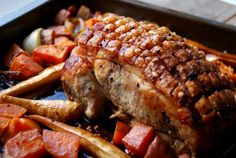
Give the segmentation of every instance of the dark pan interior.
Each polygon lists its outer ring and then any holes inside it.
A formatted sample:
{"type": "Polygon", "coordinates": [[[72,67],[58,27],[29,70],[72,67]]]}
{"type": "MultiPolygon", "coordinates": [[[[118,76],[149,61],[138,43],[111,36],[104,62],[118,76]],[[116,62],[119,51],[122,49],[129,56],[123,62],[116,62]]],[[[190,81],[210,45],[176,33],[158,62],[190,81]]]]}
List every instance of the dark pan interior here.
{"type": "MultiPolygon", "coordinates": [[[[125,0],[117,1],[119,0],[89,0],[91,1],[83,0],[49,0],[42,4],[36,7],[32,7],[32,10],[20,16],[17,13],[13,12],[5,25],[0,26],[0,54],[1,60],[4,53],[8,47],[10,43],[14,42],[20,43],[25,36],[33,30],[39,27],[44,27],[52,25],[52,21],[59,9],[68,7],[71,3],[79,7],[82,3],[85,4],[94,11],[99,10],[103,12],[111,12],[123,15],[132,17],[138,20],[147,20],[155,22],[161,25],[167,26],[173,31],[180,35],[200,42],[212,48],[222,51],[226,50],[231,53],[236,53],[236,27],[226,25],[204,19],[170,10],[155,6],[133,1],[125,0]]],[[[234,144],[226,152],[224,156],[220,158],[225,158],[236,157],[236,151],[234,144]]]]}

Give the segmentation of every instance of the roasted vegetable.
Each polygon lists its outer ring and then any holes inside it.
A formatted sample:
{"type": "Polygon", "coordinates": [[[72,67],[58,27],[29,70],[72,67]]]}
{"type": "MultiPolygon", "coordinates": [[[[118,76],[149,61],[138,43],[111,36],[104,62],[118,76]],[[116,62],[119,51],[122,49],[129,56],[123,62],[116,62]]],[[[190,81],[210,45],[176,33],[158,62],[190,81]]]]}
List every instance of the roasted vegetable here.
{"type": "Polygon", "coordinates": [[[34,130],[30,130],[18,133],[18,134],[7,142],[4,147],[5,147],[5,153],[4,157],[11,156],[9,157],[18,158],[40,158],[46,155],[46,151],[45,149],[43,140],[41,135],[37,129],[32,129],[34,130]]]}
{"type": "Polygon", "coordinates": [[[122,145],[122,140],[124,136],[125,138],[126,133],[127,135],[131,129],[129,126],[119,121],[116,123],[115,133],[114,131],[113,139],[113,143],[116,145],[122,145]]]}
{"type": "Polygon", "coordinates": [[[24,54],[20,54],[20,55],[14,58],[10,66],[10,71],[19,71],[19,74],[13,75],[12,74],[12,78],[19,80],[23,80],[27,79],[36,75],[42,71],[43,71],[43,67],[41,66],[36,62],[35,62],[33,58],[24,54]]]}
{"type": "Polygon", "coordinates": [[[37,123],[36,123],[32,120],[25,118],[12,118],[10,122],[8,128],[5,129],[2,134],[1,138],[1,142],[5,143],[8,140],[14,137],[14,136],[20,132],[34,129],[39,129],[37,130],[41,131],[41,129],[37,123]]]}
{"type": "Polygon", "coordinates": [[[0,116],[10,118],[22,117],[26,112],[27,110],[24,108],[17,105],[12,104],[8,103],[3,103],[1,104],[0,105],[0,116]]]}
{"type": "Polygon", "coordinates": [[[42,45],[34,49],[33,53],[32,53],[34,57],[37,57],[42,59],[45,63],[50,64],[58,64],[64,61],[65,61],[68,56],[70,52],[69,47],[67,47],[60,45],[42,45]]]}
{"type": "Polygon", "coordinates": [[[43,142],[44,140],[46,150],[55,158],[78,158],[79,147],[80,143],[80,137],[77,135],[67,132],[60,132],[45,130],[43,130],[43,142]]]}
{"type": "Polygon", "coordinates": [[[15,57],[16,57],[21,54],[24,54],[29,56],[29,53],[25,51],[21,48],[15,43],[13,43],[10,47],[8,51],[7,51],[5,56],[4,57],[3,62],[5,66],[10,67],[11,63],[15,57]]]}
{"type": "Polygon", "coordinates": [[[11,120],[11,119],[5,117],[1,117],[0,115],[0,138],[1,136],[4,131],[8,126],[11,120]]]}
{"type": "Polygon", "coordinates": [[[29,114],[36,114],[44,116],[60,121],[65,122],[73,120],[78,120],[81,116],[82,106],[80,103],[67,100],[68,101],[60,100],[35,100],[25,99],[9,96],[5,95],[1,95],[3,96],[0,96],[0,101],[5,103],[9,103],[16,104],[27,109],[29,114]]]}
{"type": "Polygon", "coordinates": [[[145,154],[148,148],[148,147],[152,141],[154,136],[154,131],[152,127],[139,123],[137,123],[131,130],[122,140],[127,149],[129,149],[133,154],[139,158],[145,157],[144,156],[145,154]]]}
{"type": "Polygon", "coordinates": [[[41,45],[41,34],[43,29],[41,28],[39,28],[35,30],[26,37],[23,42],[23,49],[30,53],[38,46],[41,45]]]}
{"type": "Polygon", "coordinates": [[[129,158],[129,156],[113,145],[107,141],[98,136],[96,136],[87,131],[80,128],[73,127],[50,119],[42,116],[36,115],[30,115],[29,118],[34,120],[56,131],[65,131],[73,133],[80,136],[81,137],[80,142],[81,148],[92,154],[94,156],[100,158],[109,158],[113,157],[118,158],[129,158]]]}
{"type": "Polygon", "coordinates": [[[0,96],[3,95],[19,96],[20,95],[38,88],[43,86],[60,80],[61,76],[61,74],[64,63],[60,63],[60,64],[47,68],[39,74],[33,77],[19,83],[14,86],[2,91],[0,91],[0,96]]]}

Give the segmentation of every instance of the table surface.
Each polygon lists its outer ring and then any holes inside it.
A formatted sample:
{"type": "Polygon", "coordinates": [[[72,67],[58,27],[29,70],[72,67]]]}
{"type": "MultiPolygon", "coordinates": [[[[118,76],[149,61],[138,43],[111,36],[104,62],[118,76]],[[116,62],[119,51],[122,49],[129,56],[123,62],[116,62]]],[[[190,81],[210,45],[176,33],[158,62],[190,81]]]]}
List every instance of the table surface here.
{"type": "MultiPolygon", "coordinates": [[[[218,21],[224,23],[236,26],[236,0],[137,0],[147,3],[149,3],[170,9],[171,9],[202,17],[218,21]]],[[[0,0],[1,3],[0,8],[0,19],[14,11],[15,11],[20,8],[27,4],[31,3],[35,1],[43,1],[41,0],[0,0]]]]}

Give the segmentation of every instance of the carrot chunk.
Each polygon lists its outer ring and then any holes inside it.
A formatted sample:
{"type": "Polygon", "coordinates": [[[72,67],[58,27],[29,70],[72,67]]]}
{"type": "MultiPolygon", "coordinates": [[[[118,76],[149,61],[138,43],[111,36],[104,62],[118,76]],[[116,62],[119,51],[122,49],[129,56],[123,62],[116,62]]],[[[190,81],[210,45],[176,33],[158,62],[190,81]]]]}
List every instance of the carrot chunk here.
{"type": "Polygon", "coordinates": [[[61,36],[62,37],[57,37],[54,41],[54,43],[55,45],[68,47],[69,51],[71,51],[76,45],[76,43],[68,39],[67,37],[61,36]]]}
{"type": "Polygon", "coordinates": [[[8,126],[10,122],[11,119],[4,117],[0,117],[0,138],[3,132],[8,126]]]}
{"type": "Polygon", "coordinates": [[[17,105],[5,103],[1,103],[3,104],[0,104],[0,116],[10,118],[18,117],[22,117],[26,112],[27,110],[24,108],[17,105]]]}
{"type": "Polygon", "coordinates": [[[36,123],[32,120],[25,118],[13,118],[10,122],[8,127],[3,133],[1,139],[2,142],[5,142],[13,137],[18,133],[22,131],[25,131],[33,129],[38,129],[40,131],[41,129],[37,123],[36,123]]]}
{"type": "Polygon", "coordinates": [[[77,158],[78,156],[79,149],[80,137],[71,133],[63,132],[58,132],[46,130],[43,130],[43,141],[44,139],[46,149],[53,157],[58,158],[77,158]]]}
{"type": "Polygon", "coordinates": [[[44,69],[39,65],[39,64],[35,62],[33,58],[25,55],[23,54],[20,55],[16,57],[15,57],[10,66],[10,70],[13,71],[18,71],[20,72],[19,75],[14,76],[14,78],[19,80],[23,80],[27,79],[36,75],[44,69]]]}
{"type": "Polygon", "coordinates": [[[168,144],[163,140],[162,140],[160,136],[156,136],[152,143],[149,146],[144,158],[171,158],[175,157],[171,150],[170,149],[168,144]]]}
{"type": "Polygon", "coordinates": [[[113,143],[116,145],[120,145],[124,144],[122,142],[122,140],[125,136],[131,129],[130,127],[123,123],[119,121],[116,123],[115,133],[114,131],[113,139],[113,143]]]}
{"type": "Polygon", "coordinates": [[[39,158],[43,157],[46,153],[45,147],[44,144],[42,137],[37,129],[32,129],[34,130],[30,130],[18,133],[16,136],[6,142],[5,147],[4,145],[6,154],[14,158],[39,158]]]}
{"type": "Polygon", "coordinates": [[[10,47],[5,56],[4,55],[4,59],[3,61],[5,66],[10,67],[11,64],[14,58],[21,54],[23,54],[29,56],[29,53],[26,52],[15,43],[13,43],[10,47]]]}
{"type": "Polygon", "coordinates": [[[152,127],[139,123],[137,123],[131,130],[122,140],[122,141],[128,150],[130,150],[135,155],[140,158],[144,156],[146,152],[149,145],[153,139],[154,135],[154,131],[152,127]]]}
{"type": "Polygon", "coordinates": [[[40,58],[48,64],[57,64],[62,62],[66,60],[69,54],[69,50],[68,47],[52,45],[42,45],[34,49],[33,53],[33,57],[38,57],[40,58]]]}

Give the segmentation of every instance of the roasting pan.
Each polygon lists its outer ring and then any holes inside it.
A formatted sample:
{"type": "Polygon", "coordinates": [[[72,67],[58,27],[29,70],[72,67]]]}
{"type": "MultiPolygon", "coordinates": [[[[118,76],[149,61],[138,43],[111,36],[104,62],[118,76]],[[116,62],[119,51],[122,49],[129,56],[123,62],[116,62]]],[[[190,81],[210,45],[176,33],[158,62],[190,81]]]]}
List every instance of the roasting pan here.
{"type": "MultiPolygon", "coordinates": [[[[183,13],[152,5],[130,0],[90,0],[92,1],[84,0],[43,0],[39,1],[35,1],[14,12],[11,13],[2,19],[0,19],[0,54],[1,60],[10,43],[15,42],[20,44],[23,38],[33,30],[39,27],[45,27],[50,25],[57,12],[62,8],[65,8],[72,4],[73,4],[79,7],[82,4],[84,4],[94,11],[98,10],[104,12],[111,12],[132,17],[138,20],[147,20],[155,22],[162,26],[167,26],[173,31],[182,36],[202,43],[207,46],[220,51],[224,51],[232,53],[236,53],[236,27],[205,19],[183,13]]],[[[234,144],[232,143],[224,153],[216,157],[218,158],[236,158],[236,148],[234,144]]],[[[51,98],[55,99],[64,98],[64,96],[60,94],[54,93],[51,98]]],[[[2,67],[2,60],[0,64],[2,67]]]]}

